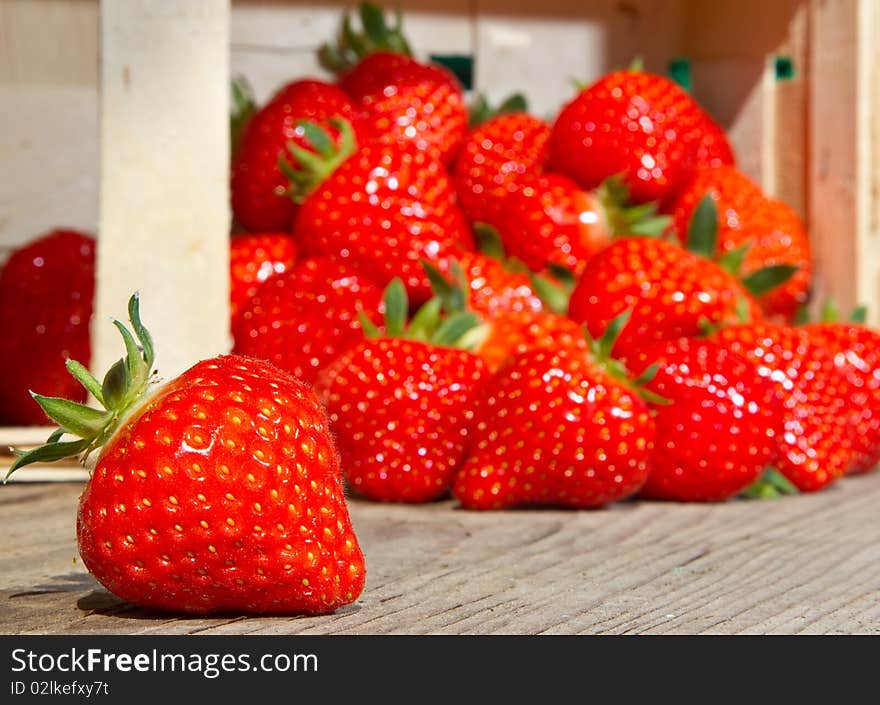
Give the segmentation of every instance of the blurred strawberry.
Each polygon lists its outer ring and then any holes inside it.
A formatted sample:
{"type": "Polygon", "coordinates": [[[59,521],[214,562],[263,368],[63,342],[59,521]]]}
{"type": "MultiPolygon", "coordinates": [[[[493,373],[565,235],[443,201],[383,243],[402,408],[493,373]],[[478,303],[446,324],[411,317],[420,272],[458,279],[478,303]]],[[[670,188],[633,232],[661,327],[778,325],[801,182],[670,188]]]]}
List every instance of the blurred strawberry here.
{"type": "Polygon", "coordinates": [[[288,84],[281,88],[267,104],[250,117],[241,132],[232,166],[231,187],[232,210],[236,221],[247,230],[258,232],[289,230],[296,211],[296,204],[288,196],[289,182],[279,165],[279,159],[293,160],[287,145],[294,144],[305,149],[310,149],[304,138],[305,134],[299,123],[304,120],[312,120],[331,129],[330,118],[355,119],[350,98],[337,86],[313,80],[300,80],[288,84]]]}
{"type": "Polygon", "coordinates": [[[352,27],[348,12],[344,13],[342,29],[336,45],[325,44],[320,50],[319,57],[323,65],[339,75],[339,84],[355,102],[357,114],[377,140],[385,143],[410,142],[420,149],[435,148],[445,162],[451,161],[467,129],[467,111],[462,87],[455,76],[442,65],[420,63],[412,58],[409,46],[401,31],[401,18],[398,12],[395,26],[389,26],[381,9],[369,3],[362,3],[358,9],[364,31],[358,34],[352,27]]]}
{"type": "Polygon", "coordinates": [[[289,174],[301,204],[294,226],[294,235],[305,256],[331,256],[345,261],[382,287],[398,276],[404,281],[410,299],[416,306],[431,297],[431,287],[420,261],[425,260],[439,265],[474,248],[473,236],[463,214],[456,205],[449,177],[434,153],[417,149],[411,144],[383,145],[372,143],[358,149],[350,125],[340,121],[335,124],[342,134],[340,145],[334,146],[328,134],[316,126],[305,124],[310,140],[320,154],[289,174]]]}
{"type": "Polygon", "coordinates": [[[550,140],[551,167],[572,178],[586,189],[595,188],[608,177],[621,174],[635,202],[663,201],[675,195],[693,168],[702,163],[726,163],[734,157],[721,130],[691,96],[669,79],[638,70],[611,72],[580,93],[562,110],[554,124],[550,140]]]}
{"type": "Polygon", "coordinates": [[[4,372],[0,377],[0,424],[19,425],[44,425],[52,423],[30,396],[29,390],[38,390],[45,395],[62,397],[79,402],[86,401],[86,391],[66,372],[65,363],[70,359],[89,364],[91,353],[89,326],[92,314],[95,279],[95,240],[89,235],[71,229],[54,229],[12,252],[0,273],[0,367],[4,372]]]}
{"type": "Polygon", "coordinates": [[[234,352],[268,360],[303,381],[312,382],[320,371],[348,349],[362,341],[365,336],[357,313],[362,310],[367,319],[377,322],[381,319],[382,290],[367,277],[345,263],[324,258],[303,260],[287,271],[269,278],[244,305],[238,318],[233,322],[234,352]]]}
{"type": "Polygon", "coordinates": [[[676,231],[683,241],[686,235],[688,223],[699,202],[708,194],[714,200],[719,216],[719,225],[716,255],[720,256],[745,248],[740,272],[746,276],[767,266],[785,264],[797,267],[795,274],[787,282],[757,298],[766,315],[779,317],[780,321],[791,322],[797,310],[808,299],[813,266],[810,244],[803,223],[794,211],[783,202],[766,197],[757,185],[741,172],[731,166],[697,170],[674,204],[672,212],[676,231]]]}
{"type": "Polygon", "coordinates": [[[284,272],[292,267],[296,259],[296,245],[289,234],[279,233],[267,234],[244,234],[233,237],[230,246],[231,304],[231,319],[234,321],[246,303],[255,293],[260,284],[270,277],[284,272]]]}

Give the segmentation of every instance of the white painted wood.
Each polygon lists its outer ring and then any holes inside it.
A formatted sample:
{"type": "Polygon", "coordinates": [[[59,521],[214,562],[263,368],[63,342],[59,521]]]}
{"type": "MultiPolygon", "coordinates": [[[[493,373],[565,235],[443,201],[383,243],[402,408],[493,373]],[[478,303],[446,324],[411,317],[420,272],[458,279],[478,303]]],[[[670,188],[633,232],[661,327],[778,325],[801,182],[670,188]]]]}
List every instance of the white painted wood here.
{"type": "Polygon", "coordinates": [[[157,368],[168,379],[201,359],[228,350],[228,238],[230,217],[228,200],[229,0],[194,0],[185,4],[171,0],[103,0],[102,9],[101,191],[96,312],[93,322],[93,369],[102,371],[121,355],[121,341],[107,317],[126,318],[126,302],[133,291],[141,291],[143,321],[151,328],[157,343],[157,368]]]}
{"type": "Polygon", "coordinates": [[[0,165],[0,262],[8,249],[35,238],[55,226],[68,226],[94,232],[97,224],[97,144],[98,0],[0,0],[0,165]]]}

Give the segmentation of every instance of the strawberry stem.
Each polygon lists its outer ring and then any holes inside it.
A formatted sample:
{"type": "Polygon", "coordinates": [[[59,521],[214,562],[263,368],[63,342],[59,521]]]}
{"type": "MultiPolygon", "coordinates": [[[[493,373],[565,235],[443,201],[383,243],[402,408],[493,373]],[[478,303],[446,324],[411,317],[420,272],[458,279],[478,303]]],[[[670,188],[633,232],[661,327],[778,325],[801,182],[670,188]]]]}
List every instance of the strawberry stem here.
{"type": "Polygon", "coordinates": [[[7,472],[6,479],[19,468],[35,462],[50,462],[77,456],[83,461],[111,437],[125,417],[141,403],[155,380],[153,343],[150,335],[140,320],[138,295],[136,292],[129,301],[128,309],[130,322],[134,332],[117,320],[113,321],[123,338],[127,355],[112,365],[101,384],[77,361],[68,361],[67,369],[94,396],[102,408],[98,409],[65,399],[40,395],[32,392],[32,396],[47,415],[59,425],[44,444],[30,451],[12,450],[18,457],[7,472]],[[67,434],[81,437],[77,440],[61,442],[61,438],[67,434]]]}

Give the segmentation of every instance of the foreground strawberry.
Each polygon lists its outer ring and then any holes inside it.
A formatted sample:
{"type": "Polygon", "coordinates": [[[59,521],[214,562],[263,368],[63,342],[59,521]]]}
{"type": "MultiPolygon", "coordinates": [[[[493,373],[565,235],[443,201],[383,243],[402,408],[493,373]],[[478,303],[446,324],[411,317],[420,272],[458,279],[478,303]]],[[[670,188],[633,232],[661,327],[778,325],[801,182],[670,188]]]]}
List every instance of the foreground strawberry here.
{"type": "Polygon", "coordinates": [[[640,354],[640,359],[657,366],[657,371],[646,387],[664,399],[664,404],[652,404],[656,429],[655,450],[651,457],[648,479],[641,491],[641,496],[678,501],[722,501],[737,495],[755,482],[774,459],[782,427],[781,401],[773,384],[759,375],[752,363],[721,345],[708,341],[680,339],[649,347],[640,354]]]}
{"type": "Polygon", "coordinates": [[[469,457],[454,478],[453,492],[465,508],[494,509],[523,505],[555,505],[580,508],[597,507],[634,495],[646,481],[654,439],[654,423],[646,403],[640,398],[637,384],[629,380],[625,370],[609,356],[614,338],[627,319],[625,314],[612,323],[605,337],[593,343],[592,352],[569,349],[550,350],[534,349],[515,356],[494,375],[478,403],[472,426],[469,457]]]}
{"type": "Polygon", "coordinates": [[[364,583],[364,561],[345,506],[337,456],[321,405],[307,386],[268,363],[235,355],[220,356],[199,363],[159,388],[154,387],[152,340],[140,322],[136,295],[128,305],[133,332],[117,321],[128,354],[111,368],[101,384],[80,366],[72,366],[72,372],[103,406],[98,410],[55,398],[34,396],[42,408],[62,426],[45,445],[18,458],[11,471],[29,463],[98,453],[96,463],[80,501],[77,525],[78,546],[85,565],[106,588],[119,597],[144,607],[187,613],[241,612],[252,613],[327,613],[358,598],[364,583]],[[81,438],[73,441],[60,441],[63,431],[81,438]]]}
{"type": "Polygon", "coordinates": [[[231,185],[231,202],[235,220],[246,229],[253,232],[286,231],[290,228],[297,206],[287,195],[290,183],[279,165],[279,159],[290,161],[295,159],[287,149],[291,143],[308,150],[304,131],[299,123],[304,120],[312,120],[329,127],[329,118],[354,119],[351,100],[339,87],[319,81],[303,80],[290,83],[282,87],[267,104],[250,117],[242,132],[232,164],[231,185]]]}
{"type": "Polygon", "coordinates": [[[452,475],[464,457],[474,398],[487,377],[485,365],[471,352],[455,347],[477,322],[473,313],[460,313],[440,323],[438,299],[427,302],[406,328],[405,319],[408,306],[402,284],[398,279],[388,286],[385,303],[386,321],[384,334],[372,330],[373,338],[350,350],[320,374],[315,387],[327,406],[346,477],[351,487],[363,496],[377,501],[424,502],[440,497],[448,491],[452,475]]]}
{"type": "Polygon", "coordinates": [[[74,230],[56,229],[41,236],[13,252],[0,272],[0,369],[6,370],[0,377],[0,425],[42,425],[52,423],[28,395],[29,389],[40,388],[52,395],[85,401],[86,393],[65,371],[65,360],[71,358],[89,361],[91,354],[89,328],[92,312],[95,277],[95,240],[90,236],[74,230]]]}
{"type": "Polygon", "coordinates": [[[306,257],[333,257],[347,262],[383,287],[395,278],[402,278],[412,303],[419,304],[431,297],[431,287],[420,262],[425,259],[439,265],[474,248],[473,233],[456,203],[448,175],[434,153],[417,149],[411,145],[386,145],[368,144],[358,149],[353,129],[346,122],[334,122],[343,137],[336,148],[327,133],[316,126],[306,127],[311,143],[317,146],[321,158],[309,158],[309,164],[289,172],[301,202],[294,226],[294,235],[306,257]]]}
{"type": "Polygon", "coordinates": [[[272,276],[285,272],[292,267],[296,259],[296,245],[288,233],[268,233],[266,234],[242,234],[232,238],[230,248],[230,273],[231,319],[234,321],[248,301],[256,292],[260,284],[272,276]]]}
{"type": "Polygon", "coordinates": [[[353,100],[358,118],[378,141],[391,144],[398,142],[408,143],[421,150],[435,149],[447,163],[451,161],[467,129],[467,111],[463,90],[456,77],[445,67],[435,64],[424,64],[412,58],[409,46],[401,31],[399,13],[396,26],[388,26],[381,9],[369,3],[361,3],[359,13],[363,26],[363,33],[354,32],[347,12],[343,20],[343,30],[336,45],[325,44],[320,51],[319,57],[325,67],[339,74],[339,84],[353,100]]]}
{"type": "Polygon", "coordinates": [[[819,338],[815,338],[805,329],[759,322],[735,325],[723,328],[714,334],[718,342],[750,360],[760,375],[772,381],[783,400],[783,433],[778,436],[778,450],[775,467],[801,491],[815,491],[827,486],[849,472],[856,459],[856,432],[848,404],[851,385],[835,364],[835,357],[819,338]]]}
{"type": "Polygon", "coordinates": [[[378,322],[381,316],[382,290],[368,278],[344,262],[323,258],[303,260],[287,272],[273,277],[258,288],[233,323],[234,352],[267,360],[305,382],[312,383],[320,371],[347,350],[363,341],[364,333],[358,318],[359,309],[368,319],[378,322]]]}
{"type": "Polygon", "coordinates": [[[698,163],[732,163],[733,155],[720,129],[690,95],[669,79],[642,71],[627,70],[610,73],[579,94],[562,110],[554,124],[550,140],[551,167],[574,179],[584,188],[592,189],[611,176],[622,175],[636,202],[663,201],[674,196],[698,163]]]}

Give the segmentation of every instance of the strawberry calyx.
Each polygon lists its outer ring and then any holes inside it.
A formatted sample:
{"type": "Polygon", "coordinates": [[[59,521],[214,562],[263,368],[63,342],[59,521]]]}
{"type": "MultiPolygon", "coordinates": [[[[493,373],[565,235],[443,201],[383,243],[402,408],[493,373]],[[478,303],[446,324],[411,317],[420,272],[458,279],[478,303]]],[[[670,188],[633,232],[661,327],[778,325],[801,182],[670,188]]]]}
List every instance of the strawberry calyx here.
{"type": "Polygon", "coordinates": [[[412,50],[402,30],[402,14],[399,7],[395,13],[393,25],[389,25],[382,8],[366,1],[359,6],[358,13],[362,28],[362,32],[357,32],[352,25],[351,15],[346,11],[343,16],[341,29],[335,45],[326,42],[318,49],[318,59],[322,67],[335,74],[340,74],[356,65],[361,60],[370,54],[382,51],[412,57],[412,50]]]}
{"type": "Polygon", "coordinates": [[[335,116],[328,121],[339,133],[338,140],[334,140],[328,131],[316,123],[304,120],[296,124],[303,131],[305,139],[313,150],[306,149],[293,143],[288,143],[287,149],[296,160],[297,166],[293,166],[283,155],[279,155],[278,167],[291,183],[286,193],[295,203],[301,204],[345,161],[354,154],[358,147],[356,135],[350,121],[335,116]]]}
{"type": "Polygon", "coordinates": [[[496,117],[506,114],[528,112],[528,101],[522,93],[514,93],[503,99],[498,105],[493,107],[484,93],[477,93],[469,106],[469,128],[472,129],[496,117]]]}
{"type": "MultiPolygon", "coordinates": [[[[824,323],[835,323],[844,322],[840,311],[836,301],[833,297],[829,297],[823,304],[819,312],[819,322],[824,323]]],[[[860,325],[866,324],[868,311],[867,306],[863,305],[857,305],[844,321],[849,323],[860,325]]],[[[802,305],[795,314],[794,321],[795,325],[805,325],[812,321],[808,305],[802,305]]]]}
{"type": "Polygon", "coordinates": [[[247,79],[241,75],[233,77],[230,85],[231,93],[230,134],[231,156],[234,158],[241,140],[242,135],[247,124],[256,112],[257,108],[252,88],[247,79]]]}
{"type": "Polygon", "coordinates": [[[686,249],[697,255],[713,261],[730,274],[737,278],[746,290],[754,296],[761,296],[790,280],[798,270],[798,266],[785,264],[769,265],[743,276],[741,270],[750,246],[749,242],[744,243],[735,249],[716,257],[716,250],[718,238],[718,219],[717,206],[711,194],[707,192],[697,205],[690,219],[686,236],[686,249]]]}
{"type": "Polygon", "coordinates": [[[48,397],[31,392],[31,395],[49,417],[59,425],[43,445],[28,451],[12,449],[17,458],[7,472],[6,479],[19,468],[32,463],[56,461],[77,456],[85,463],[90,454],[105,444],[129,415],[142,404],[156,380],[156,372],[152,369],[155,357],[151,335],[141,322],[139,311],[139,297],[136,292],[129,300],[128,307],[131,330],[118,320],[112,320],[124,340],[127,355],[113,364],[101,383],[79,362],[68,358],[66,365],[69,372],[93,396],[101,408],[96,408],[58,397],[48,397]],[[77,440],[61,441],[65,435],[75,436],[77,440]]]}
{"type": "Polygon", "coordinates": [[[644,371],[637,376],[633,376],[629,369],[619,360],[613,357],[611,353],[618,338],[630,319],[633,310],[627,309],[610,321],[600,337],[594,339],[584,325],[584,334],[587,341],[593,362],[605,371],[608,375],[631,389],[645,401],[657,405],[669,404],[668,400],[646,388],[656,375],[659,369],[659,365],[654,363],[646,367],[644,371]]]}
{"type": "MultiPolygon", "coordinates": [[[[407,322],[409,304],[405,286],[400,278],[394,278],[384,291],[384,330],[375,325],[362,310],[358,311],[359,320],[367,339],[398,338],[412,340],[442,347],[472,350],[486,337],[487,331],[476,314],[466,308],[466,302],[460,306],[456,305],[447,309],[442,298],[438,295],[425,302],[407,322]]],[[[450,290],[449,295],[455,296],[450,290]]]]}
{"type": "Polygon", "coordinates": [[[634,205],[630,204],[630,191],[620,174],[606,178],[599,186],[596,191],[609,232],[614,236],[628,236],[661,237],[668,229],[671,223],[671,216],[659,214],[659,206],[657,202],[650,202],[634,205]]]}
{"type": "Polygon", "coordinates": [[[799,493],[798,488],[783,475],[773,467],[768,467],[756,481],[740,493],[740,497],[747,499],[775,499],[785,496],[799,493]]]}

